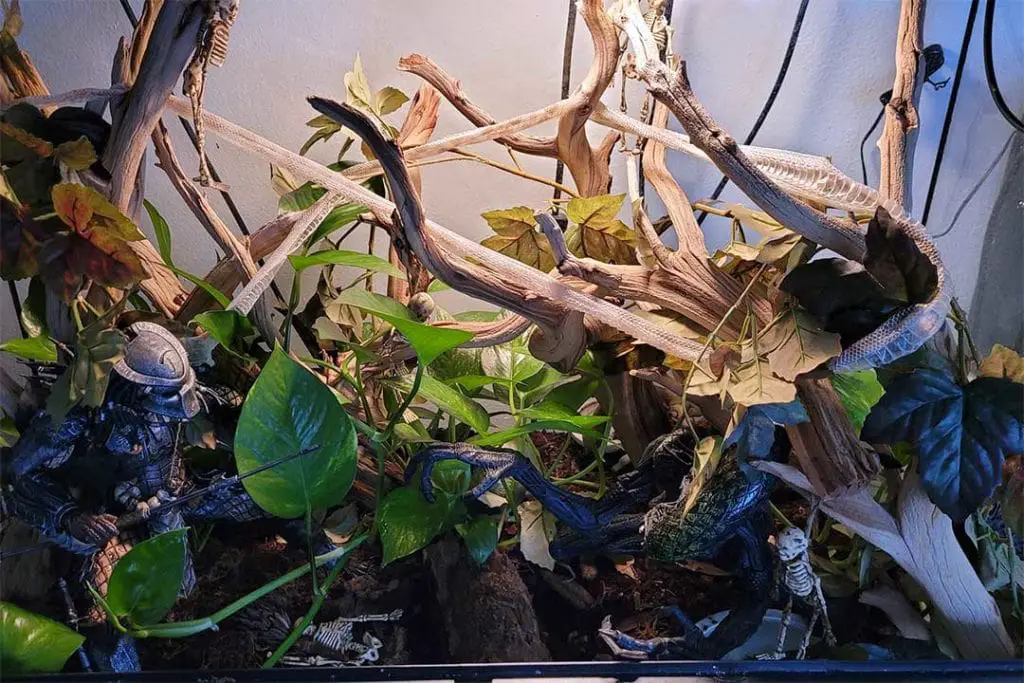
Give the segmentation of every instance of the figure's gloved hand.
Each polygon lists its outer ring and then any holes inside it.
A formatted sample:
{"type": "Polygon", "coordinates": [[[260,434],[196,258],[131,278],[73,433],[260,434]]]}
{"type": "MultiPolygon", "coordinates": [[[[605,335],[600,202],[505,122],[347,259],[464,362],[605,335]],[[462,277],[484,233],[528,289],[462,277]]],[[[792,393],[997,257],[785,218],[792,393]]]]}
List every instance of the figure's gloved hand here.
{"type": "Polygon", "coordinates": [[[162,504],[173,500],[173,496],[166,491],[162,490],[158,490],[156,494],[145,500],[137,502],[135,507],[137,511],[143,519],[148,520],[156,509],[162,504]]]}
{"type": "Polygon", "coordinates": [[[119,531],[116,524],[117,520],[116,516],[104,513],[99,514],[83,512],[72,518],[68,524],[68,532],[79,541],[97,546],[101,546],[117,535],[119,531]]]}
{"type": "Polygon", "coordinates": [[[114,489],[114,496],[117,501],[127,509],[135,508],[142,496],[141,491],[134,480],[119,482],[114,489]]]}

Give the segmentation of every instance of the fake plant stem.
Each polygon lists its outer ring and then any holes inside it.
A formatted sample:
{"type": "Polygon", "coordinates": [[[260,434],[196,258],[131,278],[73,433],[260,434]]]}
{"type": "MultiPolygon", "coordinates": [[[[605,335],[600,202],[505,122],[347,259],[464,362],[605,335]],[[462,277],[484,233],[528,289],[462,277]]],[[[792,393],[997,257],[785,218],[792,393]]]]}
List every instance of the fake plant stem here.
{"type": "Polygon", "coordinates": [[[80,300],[76,298],[72,301],[71,310],[72,315],[77,331],[81,332],[84,328],[79,308],[80,300]]]}
{"type": "MultiPolygon", "coordinates": [[[[267,583],[210,615],[200,619],[179,622],[158,624],[124,631],[137,638],[153,637],[180,638],[190,636],[206,630],[217,630],[217,624],[234,615],[251,604],[281,587],[303,576],[310,571],[310,564],[306,563],[274,580],[267,583]]],[[[363,534],[345,545],[315,558],[315,565],[318,567],[334,559],[342,559],[366,541],[367,535],[363,534]]],[[[117,628],[118,622],[112,618],[112,622],[117,628]]],[[[94,598],[97,594],[93,590],[94,598]]]]}
{"type": "Polygon", "coordinates": [[[391,449],[391,443],[394,429],[417,394],[421,383],[425,367],[422,362],[418,362],[412,386],[402,403],[392,415],[384,430],[374,442],[377,459],[377,480],[375,484],[375,512],[371,534],[376,535],[379,529],[379,523],[383,498],[383,486],[385,474],[386,458],[391,449]]]}
{"type": "Polygon", "coordinates": [[[298,304],[299,298],[301,294],[301,271],[295,271],[290,292],[286,317],[284,323],[284,348],[285,352],[289,352],[292,329],[292,323],[294,311],[298,304]]]}
{"type": "Polygon", "coordinates": [[[322,591],[318,593],[304,616],[287,637],[274,651],[261,667],[266,669],[273,668],[298,640],[319,612],[331,587],[338,577],[347,562],[347,557],[343,557],[332,568],[324,582],[322,591]]]}
{"type": "Polygon", "coordinates": [[[774,517],[788,528],[794,526],[791,521],[787,518],[785,514],[774,505],[774,503],[769,502],[771,512],[774,517]]]}
{"type": "Polygon", "coordinates": [[[307,546],[307,555],[311,571],[312,589],[314,596],[320,596],[320,591],[316,570],[316,557],[314,553],[313,528],[312,521],[312,509],[307,500],[304,523],[307,546]]]}

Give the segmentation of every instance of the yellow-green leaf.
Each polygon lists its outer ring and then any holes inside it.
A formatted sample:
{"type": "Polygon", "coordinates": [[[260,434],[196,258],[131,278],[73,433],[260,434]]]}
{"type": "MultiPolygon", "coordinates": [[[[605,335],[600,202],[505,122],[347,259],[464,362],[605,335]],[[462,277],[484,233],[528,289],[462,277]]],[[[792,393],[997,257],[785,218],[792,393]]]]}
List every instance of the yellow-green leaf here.
{"type": "Polygon", "coordinates": [[[352,71],[346,73],[344,78],[347,94],[346,100],[349,105],[368,110],[372,108],[372,103],[373,99],[366,76],[362,67],[360,57],[357,53],[352,71]]]}
{"type": "Polygon", "coordinates": [[[482,216],[496,234],[482,241],[482,245],[511,257],[523,263],[534,267],[545,272],[549,271],[556,265],[549,242],[536,229],[537,224],[533,216],[533,211],[527,207],[521,207],[485,212],[482,216]]]}
{"type": "Polygon", "coordinates": [[[767,354],[769,367],[773,373],[784,379],[791,381],[801,374],[810,371],[829,359],[838,356],[842,351],[839,335],[823,330],[814,319],[804,309],[790,308],[762,334],[762,350],[771,349],[767,354]]]}
{"type": "Polygon", "coordinates": [[[77,140],[63,143],[57,146],[55,150],[55,155],[57,159],[70,169],[75,170],[83,170],[87,169],[97,161],[97,155],[92,145],[89,141],[87,137],[83,135],[77,140]]]}
{"type": "Polygon", "coordinates": [[[722,448],[722,437],[707,437],[699,442],[694,449],[694,459],[692,475],[683,508],[684,513],[689,510],[695,502],[699,494],[715,474],[721,458],[722,448]]]}
{"type": "Polygon", "coordinates": [[[276,194],[281,197],[292,192],[301,185],[287,169],[271,164],[271,184],[276,194]]]}
{"type": "Polygon", "coordinates": [[[574,198],[567,203],[566,214],[579,228],[579,253],[583,256],[610,263],[623,264],[636,264],[635,251],[636,241],[633,231],[615,217],[621,208],[625,194],[574,198]]]}
{"type": "Polygon", "coordinates": [[[54,186],[51,193],[54,208],[61,220],[91,242],[105,251],[104,245],[112,241],[143,241],[144,236],[133,222],[125,216],[99,193],[91,188],[75,183],[62,183],[54,186]]]}
{"type": "Polygon", "coordinates": [[[378,91],[374,98],[374,107],[377,114],[382,116],[392,113],[398,109],[409,100],[408,96],[396,88],[388,86],[378,91]]]}
{"type": "Polygon", "coordinates": [[[979,375],[985,377],[1006,378],[1018,383],[1024,383],[1024,359],[1012,349],[1000,344],[994,344],[989,356],[981,362],[979,369],[979,375]]]}

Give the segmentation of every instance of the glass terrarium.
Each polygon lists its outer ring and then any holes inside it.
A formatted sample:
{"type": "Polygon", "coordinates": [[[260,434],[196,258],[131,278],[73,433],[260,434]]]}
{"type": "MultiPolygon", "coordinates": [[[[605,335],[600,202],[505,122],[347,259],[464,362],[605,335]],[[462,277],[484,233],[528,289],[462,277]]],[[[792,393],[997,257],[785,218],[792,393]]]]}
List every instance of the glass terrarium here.
{"type": "Polygon", "coordinates": [[[1020,674],[1024,572],[1024,376],[1021,272],[1022,8],[1019,2],[596,0],[438,3],[238,0],[4,0],[0,47],[0,231],[3,515],[0,548],[0,666],[6,677],[284,680],[713,677],[855,680],[999,679],[1020,674]]]}

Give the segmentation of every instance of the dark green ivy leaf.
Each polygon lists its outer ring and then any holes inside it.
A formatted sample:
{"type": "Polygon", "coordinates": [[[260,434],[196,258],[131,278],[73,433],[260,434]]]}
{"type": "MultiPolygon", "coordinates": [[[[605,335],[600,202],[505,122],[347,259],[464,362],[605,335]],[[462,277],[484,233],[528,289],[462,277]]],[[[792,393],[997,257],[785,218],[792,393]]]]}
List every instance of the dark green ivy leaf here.
{"type": "Polygon", "coordinates": [[[946,374],[928,368],[896,377],[886,388],[886,393],[871,411],[862,430],[862,438],[867,442],[891,444],[906,442],[914,445],[919,457],[919,467],[924,487],[932,501],[955,520],[962,521],[993,493],[1000,480],[1005,455],[1024,451],[1024,429],[1020,420],[1024,407],[1024,387],[1008,380],[982,377],[961,388],[946,374]]]}

